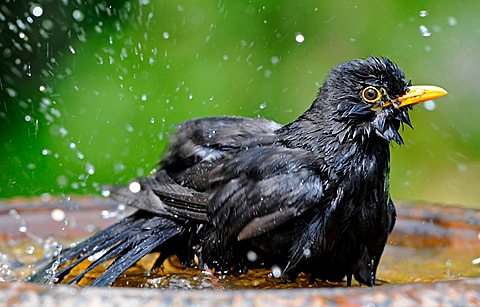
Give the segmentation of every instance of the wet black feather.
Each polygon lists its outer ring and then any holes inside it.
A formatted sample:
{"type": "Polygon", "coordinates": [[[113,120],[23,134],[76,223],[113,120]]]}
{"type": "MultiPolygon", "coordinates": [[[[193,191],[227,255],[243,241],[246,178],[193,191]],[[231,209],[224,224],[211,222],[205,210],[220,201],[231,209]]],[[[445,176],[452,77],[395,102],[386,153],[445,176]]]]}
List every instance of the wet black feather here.
{"type": "MultiPolygon", "coordinates": [[[[389,195],[389,141],[403,143],[398,130],[401,122],[411,126],[407,109],[380,106],[405,93],[409,84],[396,64],[385,58],[370,57],[341,64],[332,69],[311,107],[295,121],[284,126],[268,120],[228,117],[198,119],[182,123],[171,139],[171,144],[154,175],[138,180],[142,190],[133,192],[125,187],[111,187],[112,198],[139,209],[135,214],[99,233],[62,255],[61,265],[70,260],[86,258],[100,250],[107,250],[90,268],[115,257],[114,263],[91,285],[100,286],[112,283],[119,275],[152,250],[161,250],[163,259],[171,254],[182,254],[184,262],[191,264],[195,253],[200,261],[199,265],[214,268],[219,272],[243,272],[253,267],[277,265],[283,269],[282,280],[294,280],[300,272],[325,280],[351,282],[352,276],[361,283],[371,286],[375,284],[376,270],[388,236],[395,222],[395,209],[389,195]],[[381,87],[383,95],[377,106],[361,99],[362,89],[369,86],[381,87]],[[257,261],[249,261],[246,254],[251,251],[256,253],[257,261]]],[[[60,281],[78,261],[56,274],[60,281]]]]}

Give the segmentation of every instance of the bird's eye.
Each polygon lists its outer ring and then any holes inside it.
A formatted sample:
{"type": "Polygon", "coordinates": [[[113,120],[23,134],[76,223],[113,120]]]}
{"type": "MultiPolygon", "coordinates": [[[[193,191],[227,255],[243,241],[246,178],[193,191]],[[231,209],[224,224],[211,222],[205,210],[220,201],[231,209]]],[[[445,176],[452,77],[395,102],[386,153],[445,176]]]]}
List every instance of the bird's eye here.
{"type": "Polygon", "coordinates": [[[380,100],[382,95],[378,89],[372,86],[367,86],[362,92],[362,96],[364,100],[370,103],[372,103],[376,102],[380,100]]]}

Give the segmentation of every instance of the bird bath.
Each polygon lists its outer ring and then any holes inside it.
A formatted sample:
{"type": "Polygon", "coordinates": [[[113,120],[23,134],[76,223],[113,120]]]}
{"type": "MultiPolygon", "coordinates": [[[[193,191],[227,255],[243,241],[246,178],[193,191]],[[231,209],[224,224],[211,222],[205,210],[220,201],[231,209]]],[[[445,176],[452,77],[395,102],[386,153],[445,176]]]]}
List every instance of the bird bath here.
{"type": "Polygon", "coordinates": [[[89,304],[105,302],[172,304],[218,304],[233,303],[248,304],[277,302],[292,305],[333,302],[363,304],[368,303],[416,303],[423,302],[452,303],[463,305],[476,304],[480,301],[480,210],[424,204],[397,203],[398,220],[380,265],[378,275],[381,285],[375,288],[359,287],[346,288],[344,284],[318,283],[308,286],[306,277],[300,277],[295,284],[281,284],[264,269],[244,276],[220,278],[192,269],[183,269],[174,265],[164,266],[162,270],[148,270],[155,259],[155,254],[143,259],[139,264],[117,280],[114,285],[132,288],[85,288],[62,285],[54,286],[44,286],[20,282],[32,270],[27,267],[46,251],[53,254],[57,241],[67,247],[71,242],[83,239],[101,227],[105,227],[130,213],[127,209],[100,198],[74,197],[61,199],[39,200],[18,199],[0,203],[0,266],[0,291],[0,305],[24,302],[50,303],[55,302],[64,304],[72,300],[79,300],[89,304]],[[153,290],[138,288],[165,288],[153,290]],[[204,289],[204,291],[195,291],[191,289],[204,289]],[[296,289],[277,289],[287,287],[296,289]]]}

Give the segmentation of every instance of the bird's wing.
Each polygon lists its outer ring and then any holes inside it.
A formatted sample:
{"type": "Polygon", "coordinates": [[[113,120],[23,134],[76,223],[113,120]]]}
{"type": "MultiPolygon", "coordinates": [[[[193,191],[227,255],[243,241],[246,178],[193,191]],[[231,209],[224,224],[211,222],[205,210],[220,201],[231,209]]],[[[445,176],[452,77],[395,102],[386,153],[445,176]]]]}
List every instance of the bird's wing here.
{"type": "Polygon", "coordinates": [[[219,231],[228,232],[227,237],[235,236],[239,241],[251,238],[265,233],[301,215],[316,205],[320,205],[320,201],[323,191],[322,181],[313,155],[305,150],[269,147],[258,147],[240,153],[233,159],[227,161],[216,169],[211,183],[217,187],[210,197],[208,204],[208,215],[211,221],[219,231]]]}
{"type": "Polygon", "coordinates": [[[160,170],[156,175],[140,179],[136,182],[141,186],[133,190],[130,186],[110,187],[106,187],[110,192],[110,197],[129,206],[160,215],[171,217],[176,219],[206,221],[207,219],[207,210],[206,206],[208,194],[183,186],[175,182],[164,170],[160,170]]]}
{"type": "Polygon", "coordinates": [[[217,118],[205,118],[188,121],[180,125],[176,133],[172,135],[170,147],[159,165],[159,169],[155,175],[137,180],[142,189],[133,192],[129,187],[106,187],[110,192],[111,197],[130,206],[158,214],[169,216],[182,219],[206,220],[206,203],[208,196],[205,192],[210,186],[209,172],[217,165],[217,160],[227,158],[227,154],[232,154],[242,148],[274,143],[276,136],[274,131],[282,126],[269,120],[234,117],[219,117],[217,118]]]}
{"type": "Polygon", "coordinates": [[[170,173],[177,172],[184,169],[189,168],[202,161],[214,161],[224,156],[226,151],[243,147],[249,147],[273,143],[276,138],[274,131],[282,127],[280,124],[264,119],[257,119],[237,117],[215,117],[213,118],[204,118],[188,121],[181,124],[178,128],[176,133],[171,136],[170,147],[160,163],[160,168],[166,170],[170,173]]]}

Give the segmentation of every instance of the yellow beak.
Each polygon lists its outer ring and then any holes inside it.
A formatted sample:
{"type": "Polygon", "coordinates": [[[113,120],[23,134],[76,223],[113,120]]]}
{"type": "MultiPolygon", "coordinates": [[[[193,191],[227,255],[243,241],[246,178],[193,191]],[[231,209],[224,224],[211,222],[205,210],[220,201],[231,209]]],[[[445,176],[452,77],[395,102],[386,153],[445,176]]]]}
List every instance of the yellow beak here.
{"type": "MultiPolygon", "coordinates": [[[[395,104],[400,108],[405,106],[418,104],[426,101],[438,98],[447,94],[446,90],[440,87],[427,85],[422,85],[420,86],[410,86],[405,94],[401,96],[394,100],[395,104]]],[[[381,107],[390,106],[392,104],[388,102],[381,107]]]]}

